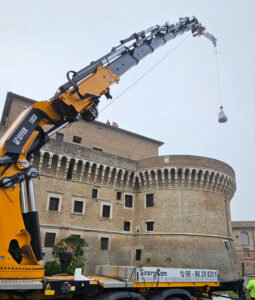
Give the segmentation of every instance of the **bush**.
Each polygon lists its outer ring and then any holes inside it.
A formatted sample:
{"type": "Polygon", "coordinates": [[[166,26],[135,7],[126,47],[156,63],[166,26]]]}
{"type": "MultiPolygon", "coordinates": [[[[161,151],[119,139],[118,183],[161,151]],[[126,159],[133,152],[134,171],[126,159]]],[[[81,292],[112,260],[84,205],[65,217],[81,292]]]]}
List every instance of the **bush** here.
{"type": "Polygon", "coordinates": [[[58,274],[62,273],[61,272],[61,265],[55,261],[49,261],[45,263],[45,274],[46,276],[50,276],[58,274]]]}
{"type": "Polygon", "coordinates": [[[74,273],[75,268],[83,268],[85,264],[86,259],[84,257],[84,253],[83,248],[87,246],[89,246],[88,245],[85,239],[78,237],[80,236],[71,235],[67,237],[62,239],[53,247],[52,254],[55,259],[59,259],[59,257],[60,253],[67,252],[71,254],[72,254],[72,256],[70,264],[67,271],[69,275],[73,275],[74,273]]]}

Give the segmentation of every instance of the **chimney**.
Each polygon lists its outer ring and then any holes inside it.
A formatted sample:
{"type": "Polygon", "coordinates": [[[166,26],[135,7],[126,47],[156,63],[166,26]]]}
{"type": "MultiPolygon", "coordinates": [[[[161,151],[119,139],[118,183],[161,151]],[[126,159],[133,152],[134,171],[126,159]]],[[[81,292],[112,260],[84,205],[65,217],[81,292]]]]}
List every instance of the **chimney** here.
{"type": "Polygon", "coordinates": [[[117,123],[116,122],[112,122],[112,126],[118,128],[119,127],[117,123]]]}

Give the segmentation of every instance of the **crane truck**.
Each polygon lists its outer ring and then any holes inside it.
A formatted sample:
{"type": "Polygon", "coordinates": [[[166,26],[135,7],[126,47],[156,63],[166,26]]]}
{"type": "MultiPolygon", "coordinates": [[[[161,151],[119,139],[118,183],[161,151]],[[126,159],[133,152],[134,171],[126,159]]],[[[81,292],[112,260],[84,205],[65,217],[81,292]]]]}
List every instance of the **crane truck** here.
{"type": "Polygon", "coordinates": [[[0,222],[0,299],[3,295],[23,297],[32,293],[43,296],[70,295],[96,299],[168,299],[173,298],[192,299],[203,292],[210,292],[214,289],[233,289],[241,293],[243,287],[239,282],[219,283],[218,270],[176,269],[122,267],[123,276],[110,278],[109,269],[100,277],[87,278],[82,276],[71,277],[45,277],[40,236],[39,217],[36,210],[33,183],[33,179],[39,176],[37,168],[29,164],[30,160],[36,153],[50,138],[54,134],[71,123],[81,120],[88,122],[95,120],[98,116],[98,105],[102,95],[111,100],[110,85],[117,83],[122,75],[159,47],[178,36],[190,30],[193,36],[205,36],[216,46],[216,38],[208,33],[195,17],[189,18],[180,18],[179,23],[171,25],[167,23],[162,26],[157,25],[146,30],[134,34],[123,40],[107,54],[77,72],[70,70],[67,74],[67,82],[59,87],[55,95],[49,100],[36,102],[21,113],[0,139],[0,191],[1,199],[0,222]]]}

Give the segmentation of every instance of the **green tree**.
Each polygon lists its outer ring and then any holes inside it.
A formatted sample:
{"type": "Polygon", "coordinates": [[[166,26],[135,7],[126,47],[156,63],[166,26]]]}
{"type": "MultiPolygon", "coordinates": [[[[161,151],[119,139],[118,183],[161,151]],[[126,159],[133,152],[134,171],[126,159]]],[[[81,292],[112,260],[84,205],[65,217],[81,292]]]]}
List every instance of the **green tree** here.
{"type": "Polygon", "coordinates": [[[68,268],[68,274],[73,275],[74,273],[75,268],[83,268],[85,264],[85,261],[83,248],[87,246],[89,246],[88,245],[85,239],[78,237],[80,236],[71,235],[67,237],[62,239],[53,247],[52,254],[54,258],[59,259],[59,254],[62,252],[68,252],[72,254],[72,257],[70,265],[68,268]]]}

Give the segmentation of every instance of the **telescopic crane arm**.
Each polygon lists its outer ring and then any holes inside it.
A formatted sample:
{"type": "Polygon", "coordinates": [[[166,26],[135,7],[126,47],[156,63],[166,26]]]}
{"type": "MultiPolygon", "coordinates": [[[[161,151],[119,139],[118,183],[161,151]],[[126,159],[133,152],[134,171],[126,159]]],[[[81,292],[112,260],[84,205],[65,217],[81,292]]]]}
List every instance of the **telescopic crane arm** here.
{"type": "Polygon", "coordinates": [[[0,278],[38,278],[43,276],[43,270],[39,262],[42,258],[38,214],[35,207],[32,179],[38,177],[38,170],[34,167],[29,165],[29,159],[48,141],[50,136],[69,124],[82,118],[86,121],[92,121],[98,116],[97,105],[102,94],[111,99],[110,86],[114,83],[119,81],[120,77],[132,67],[136,65],[146,56],[175,37],[189,31],[195,36],[205,35],[216,47],[216,39],[210,34],[206,32],[204,28],[195,17],[191,18],[181,18],[177,24],[170,25],[167,23],[162,26],[157,25],[146,30],[134,34],[123,40],[107,54],[77,72],[71,71],[67,73],[67,82],[59,87],[58,91],[50,100],[37,102],[22,112],[5,133],[0,140],[0,193],[1,197],[0,226],[1,241],[0,246],[0,278]],[[45,133],[43,129],[47,125],[54,125],[45,133]],[[28,196],[24,196],[26,189],[28,196]]]}

